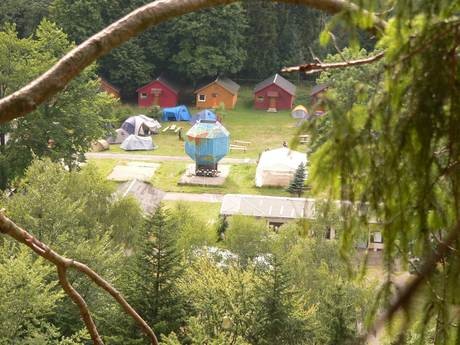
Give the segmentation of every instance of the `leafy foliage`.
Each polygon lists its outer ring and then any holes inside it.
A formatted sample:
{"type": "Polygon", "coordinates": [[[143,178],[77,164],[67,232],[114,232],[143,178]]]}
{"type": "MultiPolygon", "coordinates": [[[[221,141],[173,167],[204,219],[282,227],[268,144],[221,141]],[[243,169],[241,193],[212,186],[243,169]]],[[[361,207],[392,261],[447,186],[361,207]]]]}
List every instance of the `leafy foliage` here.
{"type": "MultiPolygon", "coordinates": [[[[5,162],[1,176],[5,177],[0,183],[1,188],[5,186],[8,180],[14,177],[21,176],[25,169],[35,157],[49,157],[55,161],[63,161],[70,169],[74,169],[78,163],[84,160],[83,153],[88,150],[92,141],[98,139],[106,133],[104,125],[109,116],[114,100],[105,93],[100,92],[93,66],[78,77],[56,98],[39,107],[31,116],[17,120],[9,129],[10,139],[7,144],[0,147],[5,162]]],[[[37,29],[34,38],[19,39],[13,27],[9,26],[0,35],[0,49],[4,50],[5,58],[0,60],[0,69],[5,70],[2,79],[0,89],[4,96],[45,70],[61,56],[72,47],[68,40],[67,35],[51,22],[44,20],[37,29]]]]}

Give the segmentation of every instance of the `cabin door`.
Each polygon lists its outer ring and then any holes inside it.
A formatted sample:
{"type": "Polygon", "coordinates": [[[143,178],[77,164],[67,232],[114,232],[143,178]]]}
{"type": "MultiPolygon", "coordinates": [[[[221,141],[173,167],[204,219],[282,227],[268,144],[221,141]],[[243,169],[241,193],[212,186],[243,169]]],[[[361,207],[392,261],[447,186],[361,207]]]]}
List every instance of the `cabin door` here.
{"type": "Polygon", "coordinates": [[[269,108],[276,109],[277,102],[275,101],[277,101],[276,97],[269,97],[269,108]]]}
{"type": "Polygon", "coordinates": [[[159,104],[159,95],[154,95],[153,100],[153,105],[158,106],[159,104]]]}

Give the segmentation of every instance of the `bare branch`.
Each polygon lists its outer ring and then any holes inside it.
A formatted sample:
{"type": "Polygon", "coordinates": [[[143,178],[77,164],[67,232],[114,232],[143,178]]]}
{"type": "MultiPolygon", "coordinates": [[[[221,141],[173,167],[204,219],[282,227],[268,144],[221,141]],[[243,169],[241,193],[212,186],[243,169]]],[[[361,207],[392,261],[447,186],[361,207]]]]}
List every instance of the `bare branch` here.
{"type": "MultiPolygon", "coordinates": [[[[132,12],[91,37],[68,53],[62,58],[48,71],[18,91],[0,100],[0,124],[25,115],[36,109],[41,104],[59,92],[76,76],[97,59],[149,28],[172,18],[188,13],[213,6],[229,4],[238,0],[159,0],[146,5],[132,12]]],[[[278,0],[282,2],[305,5],[333,14],[344,11],[360,12],[373,18],[375,30],[382,31],[387,23],[372,14],[361,9],[357,5],[345,0],[278,0]]]]}
{"type": "Polygon", "coordinates": [[[153,331],[113,286],[101,277],[89,267],[77,261],[72,260],[62,256],[51,249],[33,236],[25,230],[21,228],[13,222],[0,209],[0,233],[8,235],[17,241],[26,245],[43,258],[57,266],[60,283],[64,290],[79,308],[81,316],[92,338],[95,345],[104,345],[99,335],[96,326],[93,321],[86,303],[79,293],[71,286],[66,277],[66,272],[69,267],[73,267],[87,276],[96,284],[109,293],[123,308],[128,315],[132,317],[150,340],[152,345],[158,345],[158,341],[153,331]]]}
{"type": "Polygon", "coordinates": [[[309,63],[297,66],[289,67],[285,67],[280,71],[288,73],[297,72],[302,72],[306,74],[311,74],[331,69],[338,69],[350,67],[367,64],[373,63],[379,60],[384,56],[384,51],[377,54],[366,58],[341,62],[333,63],[321,63],[317,62],[309,63]]]}
{"type": "Polygon", "coordinates": [[[332,32],[329,32],[329,34],[333,42],[333,44],[337,52],[344,62],[350,63],[349,62],[349,60],[345,58],[340,49],[337,42],[336,37],[332,32]]]}
{"type": "Polygon", "coordinates": [[[368,332],[364,337],[366,344],[369,341],[371,336],[376,334],[384,327],[387,322],[391,320],[396,312],[410,305],[416,293],[425,281],[434,273],[439,262],[449,256],[452,252],[451,248],[455,242],[459,239],[460,231],[460,222],[458,222],[444,241],[439,244],[436,251],[426,260],[413,279],[410,280],[403,288],[399,294],[376,320],[370,328],[368,332]]]}
{"type": "Polygon", "coordinates": [[[66,274],[67,268],[63,266],[57,266],[59,281],[64,290],[67,294],[72,300],[79,308],[81,317],[85,324],[89,332],[94,344],[98,345],[102,345],[104,344],[100,336],[96,326],[92,318],[87,305],[85,301],[81,295],[75,290],[68,280],[66,274]]]}

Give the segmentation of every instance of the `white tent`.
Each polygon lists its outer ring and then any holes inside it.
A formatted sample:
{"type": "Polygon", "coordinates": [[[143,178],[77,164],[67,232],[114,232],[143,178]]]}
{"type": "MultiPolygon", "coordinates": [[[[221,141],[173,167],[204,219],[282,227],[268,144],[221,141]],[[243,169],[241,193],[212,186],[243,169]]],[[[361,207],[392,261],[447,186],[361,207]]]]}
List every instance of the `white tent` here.
{"type": "Polygon", "coordinates": [[[130,135],[124,129],[120,128],[115,130],[115,134],[114,135],[109,137],[106,139],[109,144],[120,144],[130,135]]]}
{"type": "Polygon", "coordinates": [[[296,170],[302,162],[305,166],[307,162],[307,158],[306,154],[283,147],[281,148],[263,152],[260,158],[256,171],[255,183],[257,187],[268,186],[281,186],[285,187],[288,186],[294,175],[296,170]]]}
{"type": "Polygon", "coordinates": [[[143,115],[135,115],[137,116],[132,116],[125,120],[121,127],[123,129],[129,134],[133,134],[139,136],[147,136],[156,133],[158,133],[161,127],[160,123],[154,119],[143,115]]]}
{"type": "Polygon", "coordinates": [[[150,136],[146,137],[144,137],[133,135],[129,135],[123,142],[120,146],[123,149],[128,151],[137,150],[152,150],[155,148],[153,144],[152,138],[150,136]]]}

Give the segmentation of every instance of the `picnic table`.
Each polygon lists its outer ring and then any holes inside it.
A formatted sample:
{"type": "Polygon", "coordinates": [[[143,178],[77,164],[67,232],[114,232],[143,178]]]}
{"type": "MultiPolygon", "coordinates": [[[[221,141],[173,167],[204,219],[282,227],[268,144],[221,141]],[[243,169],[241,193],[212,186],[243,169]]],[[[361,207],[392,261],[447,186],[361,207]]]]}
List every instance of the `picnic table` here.
{"type": "Polygon", "coordinates": [[[230,144],[230,151],[235,150],[239,151],[243,151],[246,152],[247,148],[247,146],[238,145],[232,144],[230,144]]]}

